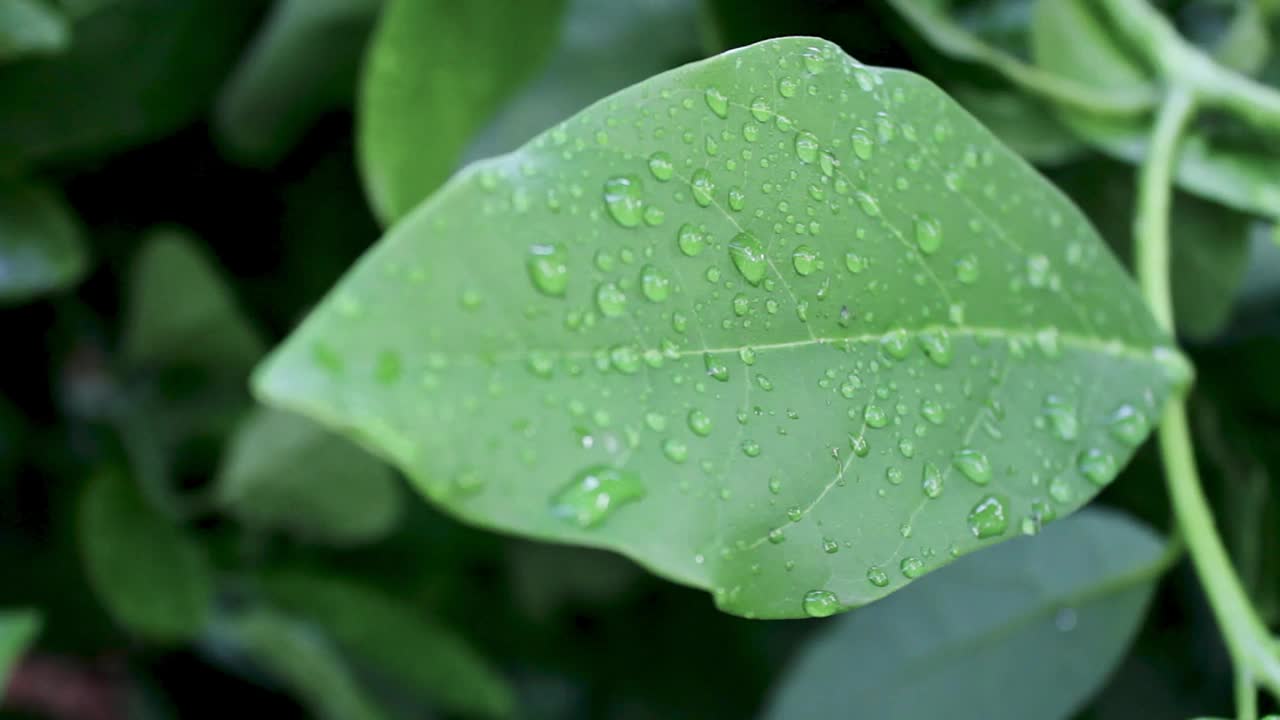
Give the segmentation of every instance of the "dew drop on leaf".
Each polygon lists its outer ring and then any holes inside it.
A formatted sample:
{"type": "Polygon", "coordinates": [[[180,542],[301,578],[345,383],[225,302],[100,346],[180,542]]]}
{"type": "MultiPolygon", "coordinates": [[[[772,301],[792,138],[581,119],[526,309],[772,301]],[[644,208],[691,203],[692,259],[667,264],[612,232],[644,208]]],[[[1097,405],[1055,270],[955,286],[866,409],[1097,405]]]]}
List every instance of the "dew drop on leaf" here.
{"type": "Polygon", "coordinates": [[[1135,447],[1142,443],[1149,431],[1149,422],[1145,414],[1141,411],[1129,404],[1122,404],[1112,415],[1109,422],[1109,428],[1112,436],[1127,446],[1135,447]]]}
{"type": "Polygon", "coordinates": [[[536,289],[543,294],[552,297],[561,297],[565,294],[569,278],[566,253],[560,245],[536,244],[529,247],[529,255],[526,264],[531,281],[536,289]]]}
{"type": "Polygon", "coordinates": [[[711,433],[712,429],[712,423],[711,419],[706,413],[699,409],[694,409],[689,412],[687,419],[688,425],[691,431],[698,436],[705,437],[711,433]]]}
{"type": "Polygon", "coordinates": [[[803,609],[806,615],[816,618],[828,617],[836,613],[839,609],[839,600],[835,594],[826,590],[811,590],[804,595],[803,602],[803,609]]]}
{"type": "Polygon", "coordinates": [[[1081,452],[1077,457],[1077,468],[1084,477],[1096,485],[1105,485],[1112,479],[1116,470],[1116,460],[1111,454],[1098,448],[1090,448],[1081,452]]]}
{"type": "Polygon", "coordinates": [[[963,448],[953,453],[952,464],[964,477],[978,485],[987,485],[991,479],[991,467],[987,456],[981,451],[971,448],[963,448]]]}
{"type": "Polygon", "coordinates": [[[980,539],[984,539],[1003,535],[1006,531],[1008,524],[1007,512],[1004,500],[991,494],[983,498],[973,507],[968,516],[968,525],[974,536],[980,539]]]}
{"type": "Polygon", "coordinates": [[[554,515],[581,528],[590,528],[598,526],[621,507],[644,497],[645,490],[638,477],[634,473],[606,466],[593,466],[580,472],[552,498],[551,510],[554,515]]]}
{"type": "Polygon", "coordinates": [[[736,235],[729,244],[728,248],[733,265],[748,283],[758,286],[764,278],[767,270],[767,261],[763,245],[752,233],[742,232],[736,235]]]}
{"type": "Polygon", "coordinates": [[[619,176],[608,179],[604,186],[604,201],[610,215],[619,225],[629,228],[637,227],[642,222],[643,204],[642,190],[639,179],[633,176],[619,176]]]}

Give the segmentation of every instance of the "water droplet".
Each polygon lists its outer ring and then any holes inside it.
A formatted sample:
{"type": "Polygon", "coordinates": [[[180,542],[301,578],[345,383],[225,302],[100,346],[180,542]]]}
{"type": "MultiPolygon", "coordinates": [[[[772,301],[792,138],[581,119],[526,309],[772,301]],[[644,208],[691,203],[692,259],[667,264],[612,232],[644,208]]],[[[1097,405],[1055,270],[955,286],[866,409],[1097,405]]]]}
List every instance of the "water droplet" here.
{"type": "Polygon", "coordinates": [[[869,454],[870,450],[869,444],[863,435],[849,435],[850,445],[856,457],[865,457],[869,454]]]}
{"type": "Polygon", "coordinates": [[[889,419],[885,411],[875,404],[868,404],[864,409],[863,417],[867,425],[873,428],[883,428],[888,424],[889,419]]]}
{"type": "Polygon", "coordinates": [[[940,367],[946,367],[950,365],[952,357],[950,336],[944,328],[931,328],[923,331],[917,336],[918,340],[926,355],[934,364],[940,367]]]}
{"type": "Polygon", "coordinates": [[[727,366],[719,356],[711,353],[704,353],[703,358],[707,375],[719,381],[724,382],[729,379],[729,371],[727,366]]]}
{"type": "Polygon", "coordinates": [[[824,590],[811,590],[805,594],[802,605],[805,613],[810,617],[819,618],[829,617],[839,611],[840,605],[838,598],[834,593],[824,590]]]}
{"type": "Polygon", "coordinates": [[[704,96],[707,106],[720,118],[727,118],[729,106],[728,98],[719,90],[714,87],[708,87],[705,92],[704,96]]]}
{"type": "Polygon", "coordinates": [[[989,495],[983,498],[973,507],[968,516],[968,526],[976,538],[983,539],[1003,535],[1006,531],[1008,524],[1008,519],[1005,503],[1000,497],[989,495]]]}
{"type": "Polygon", "coordinates": [[[758,442],[748,439],[743,441],[741,446],[744,454],[748,457],[754,458],[759,456],[761,452],[761,447],[758,442]]]}
{"type": "Polygon", "coordinates": [[[593,466],[578,473],[571,482],[556,494],[551,502],[553,514],[582,528],[596,527],[621,507],[644,497],[645,491],[638,477],[630,472],[606,466],[593,466]]]}
{"type": "Polygon", "coordinates": [[[964,284],[972,284],[978,280],[979,276],[979,264],[976,256],[970,254],[957,259],[954,266],[957,280],[964,284]]]}
{"type": "Polygon", "coordinates": [[[640,276],[642,292],[647,299],[653,302],[661,302],[667,299],[670,293],[670,279],[653,265],[645,265],[640,276]]]}
{"type": "Polygon", "coordinates": [[[738,212],[742,211],[745,206],[746,197],[742,189],[736,186],[730,188],[728,192],[728,204],[731,210],[738,212]]]}
{"type": "Polygon", "coordinates": [[[880,343],[882,348],[887,355],[894,359],[901,360],[906,358],[910,350],[908,334],[905,329],[899,328],[886,332],[881,338],[880,343]]]}
{"type": "Polygon", "coordinates": [[[787,77],[783,77],[778,82],[778,91],[781,96],[785,98],[791,98],[797,93],[797,83],[793,78],[787,77]]]}
{"type": "Polygon", "coordinates": [[[923,561],[916,557],[909,557],[903,559],[900,563],[900,569],[903,575],[909,579],[913,579],[919,577],[924,571],[924,565],[923,561]]]}
{"type": "Polygon", "coordinates": [[[675,463],[683,463],[687,458],[687,446],[685,442],[674,438],[669,438],[663,442],[662,451],[665,457],[669,460],[675,463]]]}
{"type": "Polygon", "coordinates": [[[886,587],[889,583],[889,577],[886,571],[882,568],[873,566],[867,570],[866,577],[870,583],[877,587],[886,587]]]}
{"type": "Polygon", "coordinates": [[[1074,494],[1068,480],[1063,476],[1058,476],[1053,479],[1050,484],[1049,489],[1050,496],[1056,501],[1062,503],[1068,503],[1073,499],[1074,494]]]}
{"type": "Polygon", "coordinates": [[[795,150],[798,158],[805,163],[813,163],[818,159],[819,145],[817,138],[812,133],[805,131],[798,133],[795,139],[795,150]]]}
{"type": "Polygon", "coordinates": [[[1150,428],[1148,419],[1142,411],[1129,404],[1123,404],[1113,413],[1109,423],[1110,433],[1120,442],[1131,447],[1135,447],[1141,444],[1146,437],[1150,428]]]}
{"type": "Polygon", "coordinates": [[[698,409],[694,409],[689,412],[687,419],[688,425],[691,431],[698,436],[705,437],[711,433],[712,429],[712,420],[706,413],[698,409]]]}
{"type": "Polygon", "coordinates": [[[710,205],[714,198],[715,184],[710,172],[703,168],[699,168],[692,173],[690,180],[690,186],[692,195],[696,203],[702,207],[706,207],[710,205]]]}
{"type": "Polygon", "coordinates": [[[772,528],[767,535],[768,541],[772,544],[780,544],[785,541],[785,532],[780,528],[772,528]]]}
{"type": "Polygon", "coordinates": [[[633,176],[618,176],[608,179],[604,186],[604,201],[611,217],[620,225],[629,228],[636,227],[642,222],[643,201],[641,185],[639,179],[633,176]]]}
{"type": "Polygon", "coordinates": [[[875,197],[864,191],[856,191],[855,196],[856,202],[863,213],[870,217],[876,217],[880,215],[881,211],[878,202],[875,197]]]}
{"type": "Polygon", "coordinates": [[[937,252],[942,242],[942,231],[940,223],[936,219],[925,216],[917,216],[914,220],[915,238],[920,251],[926,255],[931,255],[937,252]]]}
{"type": "Polygon", "coordinates": [[[747,366],[754,365],[756,359],[756,353],[754,349],[750,347],[741,347],[738,352],[740,360],[747,366]]]}
{"type": "Polygon", "coordinates": [[[922,416],[931,423],[935,425],[941,425],[945,420],[945,410],[941,404],[931,399],[926,399],[921,402],[920,412],[922,416]]]}
{"type": "Polygon", "coordinates": [[[954,453],[952,459],[953,466],[963,474],[969,480],[979,485],[987,485],[991,479],[991,467],[987,456],[981,451],[971,448],[963,448],[954,453]]]}
{"type": "Polygon", "coordinates": [[[930,462],[925,464],[923,471],[922,484],[922,488],[925,494],[929,498],[936,498],[940,496],[943,490],[943,476],[941,471],[935,464],[930,462]]]}
{"type": "Polygon", "coordinates": [[[767,261],[763,245],[753,234],[742,232],[735,236],[729,244],[730,257],[735,267],[749,284],[758,285],[763,280],[767,270],[767,261]]]}
{"type": "Polygon", "coordinates": [[[752,102],[750,106],[750,112],[755,119],[760,122],[766,122],[773,113],[767,101],[762,97],[757,97],[752,102]]]}
{"type": "Polygon", "coordinates": [[[1074,440],[1078,436],[1079,424],[1075,406],[1070,400],[1054,394],[1049,394],[1044,397],[1044,413],[1048,420],[1053,432],[1058,438],[1068,441],[1074,440]]]}
{"type": "Polygon", "coordinates": [[[1028,285],[1033,288],[1042,288],[1047,284],[1051,266],[1049,259],[1045,256],[1041,254],[1036,254],[1031,256],[1027,260],[1027,277],[1028,285]]]}
{"type": "Polygon", "coordinates": [[[1114,476],[1117,470],[1115,457],[1099,448],[1091,448],[1083,451],[1077,456],[1077,467],[1081,474],[1092,483],[1099,486],[1106,485],[1114,476]]]}
{"type": "Polygon", "coordinates": [[[554,297],[562,297],[565,293],[568,282],[567,255],[562,246],[547,244],[530,245],[527,267],[530,278],[536,289],[543,294],[554,297]]]}
{"type": "Polygon", "coordinates": [[[859,128],[852,133],[851,139],[852,147],[856,156],[862,160],[870,160],[874,152],[874,141],[868,133],[864,129],[859,128]]]}
{"type": "Polygon", "coordinates": [[[677,235],[677,240],[678,246],[682,253],[687,256],[692,257],[699,255],[705,248],[706,244],[706,239],[703,233],[702,233],[690,223],[685,223],[680,228],[677,235]]]}
{"type": "Polygon", "coordinates": [[[793,252],[792,258],[794,270],[801,276],[807,276],[811,274],[819,267],[820,263],[818,256],[817,251],[806,245],[799,245],[793,252]]]}
{"type": "Polygon", "coordinates": [[[618,345],[610,350],[610,360],[613,367],[623,374],[631,375],[637,373],[641,368],[641,357],[640,353],[636,347],[632,345],[618,345]]]}
{"type": "Polygon", "coordinates": [[[671,179],[674,173],[674,165],[670,155],[662,151],[657,151],[651,155],[648,162],[649,168],[654,177],[661,182],[665,182],[671,179]]]}
{"type": "Polygon", "coordinates": [[[863,257],[851,251],[846,253],[845,260],[846,266],[851,273],[858,274],[862,272],[866,267],[866,262],[863,257]]]}
{"type": "Polygon", "coordinates": [[[828,538],[824,538],[822,544],[823,551],[827,554],[834,554],[838,552],[839,548],[839,543],[833,539],[828,538]]]}
{"type": "Polygon", "coordinates": [[[608,317],[615,317],[625,313],[627,296],[615,283],[607,282],[599,285],[596,292],[596,304],[601,313],[608,317]]]}

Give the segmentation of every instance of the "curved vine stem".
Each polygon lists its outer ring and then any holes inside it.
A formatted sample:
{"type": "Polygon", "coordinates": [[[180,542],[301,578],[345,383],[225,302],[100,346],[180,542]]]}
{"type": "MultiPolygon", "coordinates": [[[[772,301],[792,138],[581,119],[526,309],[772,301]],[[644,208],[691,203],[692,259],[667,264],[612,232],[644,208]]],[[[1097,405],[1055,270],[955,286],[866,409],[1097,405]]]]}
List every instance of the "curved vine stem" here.
{"type": "MultiPolygon", "coordinates": [[[[1164,408],[1159,433],[1160,448],[1172,504],[1190,556],[1222,632],[1237,674],[1237,699],[1241,720],[1251,720],[1256,714],[1255,687],[1262,686],[1280,699],[1280,658],[1265,625],[1261,622],[1234,570],[1216,527],[1198,477],[1184,401],[1175,398],[1164,408]]],[[[1134,226],[1138,277],[1145,298],[1158,322],[1172,334],[1174,330],[1169,275],[1169,213],[1172,175],[1179,139],[1196,112],[1197,90],[1181,85],[1171,88],[1160,108],[1147,155],[1139,175],[1138,208],[1134,226]]]]}

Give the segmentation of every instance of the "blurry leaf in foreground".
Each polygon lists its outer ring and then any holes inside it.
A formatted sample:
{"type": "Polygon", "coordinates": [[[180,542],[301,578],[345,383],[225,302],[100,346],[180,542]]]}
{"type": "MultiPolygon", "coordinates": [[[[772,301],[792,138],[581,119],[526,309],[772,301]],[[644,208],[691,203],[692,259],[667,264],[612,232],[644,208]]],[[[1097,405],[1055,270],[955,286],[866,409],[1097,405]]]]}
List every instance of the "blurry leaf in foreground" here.
{"type": "Polygon", "coordinates": [[[221,92],[216,106],[215,129],[235,158],[259,165],[272,165],[292,149],[323,112],[349,103],[355,93],[356,73],[367,40],[384,0],[276,0],[274,8],[221,92]]]}
{"type": "Polygon", "coordinates": [[[40,164],[102,154],[171,133],[203,112],[234,59],[262,4],[261,0],[130,0],[126,2],[97,2],[72,24],[73,41],[64,52],[50,57],[30,58],[0,67],[0,166],[40,164]]]}
{"type": "Polygon", "coordinates": [[[357,114],[360,163],[366,191],[376,215],[388,225],[422,201],[455,171],[465,146],[507,98],[537,72],[552,49],[564,0],[525,0],[509,3],[477,2],[470,0],[388,0],[372,37],[364,67],[357,114]]]}
{"type": "Polygon", "coordinates": [[[1142,621],[1156,580],[1167,564],[1159,537],[1118,513],[1090,508],[1046,527],[1040,536],[1016,540],[963,560],[924,579],[891,600],[827,622],[791,665],[764,718],[780,720],[822,720],[850,715],[871,718],[944,717],[950,720],[1053,720],[1070,717],[1101,686],[1123,655],[1142,621]]]}
{"type": "Polygon", "coordinates": [[[0,305],[24,301],[35,296],[68,287],[76,283],[86,270],[87,256],[80,227],[71,210],[55,191],[44,186],[11,184],[0,180],[0,305]]]}
{"type": "Polygon", "coordinates": [[[54,54],[66,48],[70,34],[65,17],[46,0],[4,0],[0,5],[0,64],[30,55],[54,54]]]}
{"type": "Polygon", "coordinates": [[[0,700],[2,700],[11,671],[28,647],[35,639],[41,627],[41,618],[38,612],[31,610],[0,610],[0,700]]]}
{"type": "MultiPolygon", "coordinates": [[[[1132,59],[1093,4],[1079,0],[1060,0],[1037,3],[1032,28],[1032,45],[1037,63],[1051,73],[1115,91],[1137,92],[1137,88],[1152,87],[1156,81],[1147,69],[1132,59]]],[[[1180,145],[1175,177],[1180,188],[1245,212],[1280,218],[1280,175],[1274,171],[1280,163],[1280,151],[1256,138],[1245,144],[1244,138],[1220,139],[1221,128],[1211,135],[1209,127],[1199,126],[1189,131],[1180,145]]],[[[1137,164],[1145,157],[1150,118],[1109,118],[1061,108],[1062,120],[1086,141],[1109,155],[1137,164]]]]}
{"type": "Polygon", "coordinates": [[[125,327],[124,355],[128,361],[144,366],[177,365],[204,368],[228,375],[244,373],[264,353],[265,343],[255,328],[242,312],[203,247],[184,232],[173,230],[157,230],[149,235],[131,267],[128,310],[125,327]]]}
{"type": "Polygon", "coordinates": [[[388,466],[348,440],[299,415],[260,407],[244,420],[228,448],[218,477],[218,497],[221,505],[246,524],[256,528],[282,530],[310,540],[344,544],[370,542],[390,531],[398,518],[403,497],[398,482],[388,466]]]}
{"type": "Polygon", "coordinates": [[[504,679],[455,632],[430,620],[420,611],[370,587],[326,575],[287,570],[262,578],[269,597],[286,612],[311,621],[351,656],[356,667],[367,668],[374,676],[392,681],[415,696],[448,711],[487,717],[505,717],[511,714],[513,699],[504,679]]]}
{"type": "Polygon", "coordinates": [[[959,556],[1007,539],[1042,520],[1071,513],[1107,485],[1146,436],[1165,399],[1186,379],[1185,366],[1150,316],[1133,283],[1073,204],[932,83],[912,73],[864,66],[821,39],[786,37],[680,67],[605,98],[514,152],[465,170],[386,234],[257,372],[253,384],[261,401],[307,415],[393,461],[432,502],[475,524],[537,538],[617,550],[668,578],[709,591],[724,611],[755,617],[822,616],[875,601],[959,556]]]}
{"type": "Polygon", "coordinates": [[[559,39],[542,71],[507,101],[492,120],[471,141],[464,155],[464,162],[478,161],[512,151],[550,126],[569,117],[604,96],[700,56],[696,19],[698,12],[696,0],[645,0],[641,2],[600,2],[596,0],[570,0],[558,27],[559,39]]]}
{"type": "Polygon", "coordinates": [[[105,609],[125,628],[147,638],[162,642],[187,640],[197,635],[208,621],[213,599],[213,580],[210,567],[201,547],[176,526],[149,507],[135,485],[118,472],[102,472],[91,480],[82,497],[80,508],[80,551],[90,583],[105,609]]]}
{"type": "Polygon", "coordinates": [[[338,650],[322,633],[302,622],[283,614],[263,609],[255,609],[221,621],[217,626],[217,634],[228,639],[254,664],[280,683],[306,707],[317,720],[381,720],[386,717],[362,690],[338,650]]]}

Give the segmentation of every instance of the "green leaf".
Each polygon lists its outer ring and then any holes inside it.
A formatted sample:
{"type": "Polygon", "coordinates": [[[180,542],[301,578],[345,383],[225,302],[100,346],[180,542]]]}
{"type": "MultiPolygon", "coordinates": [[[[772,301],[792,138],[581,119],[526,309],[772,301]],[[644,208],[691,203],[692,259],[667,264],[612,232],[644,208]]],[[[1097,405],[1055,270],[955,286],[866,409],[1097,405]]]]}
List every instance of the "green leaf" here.
{"type": "MultiPolygon", "coordinates": [[[[1031,37],[1036,62],[1050,72],[1081,82],[1089,82],[1116,91],[1136,92],[1155,83],[1150,71],[1128,56],[1097,11],[1085,0],[1037,3],[1031,37]]],[[[1175,179],[1180,188],[1239,210],[1274,217],[1280,215],[1280,177],[1274,170],[1280,156],[1260,141],[1242,142],[1240,138],[1210,134],[1210,128],[1202,127],[1190,130],[1180,144],[1175,179]]],[[[1150,119],[1107,117],[1062,109],[1062,120],[1085,141],[1107,154],[1137,164],[1145,158],[1150,119]]]]}
{"type": "Polygon", "coordinates": [[[322,113],[345,105],[353,98],[359,60],[383,0],[276,0],[273,11],[218,97],[214,129],[236,158],[262,166],[276,163],[298,143],[322,113]]]}
{"type": "Polygon", "coordinates": [[[86,489],[80,504],[80,551],[90,583],[106,610],[124,627],[142,636],[162,642],[182,641],[195,637],[205,625],[212,607],[213,585],[211,570],[200,546],[169,521],[149,507],[134,484],[118,473],[105,472],[93,478],[86,489]]]}
{"type": "Polygon", "coordinates": [[[26,650],[35,641],[42,624],[40,613],[30,609],[14,610],[0,610],[0,699],[2,699],[13,668],[26,650]]]}
{"type": "Polygon", "coordinates": [[[277,572],[264,578],[265,589],[273,601],[288,612],[313,623],[331,637],[361,665],[385,679],[393,681],[425,701],[450,712],[487,717],[504,717],[512,714],[513,696],[501,676],[458,635],[428,618],[421,611],[402,604],[372,588],[331,576],[295,571],[277,572]]]}
{"type": "Polygon", "coordinates": [[[1141,303],[1135,287],[1074,206],[930,82],[909,73],[861,66],[821,39],[790,38],[766,42],[674,70],[604,100],[513,153],[463,172],[383,238],[254,377],[258,397],[346,432],[397,464],[429,498],[468,521],[522,535],[618,550],[668,578],[713,591],[722,609],[767,618],[813,613],[864,605],[959,556],[1079,507],[1115,476],[1186,370],[1141,303]]]}
{"type": "Polygon", "coordinates": [[[697,8],[694,0],[647,0],[641,3],[599,2],[595,0],[573,0],[565,10],[558,29],[559,38],[541,73],[512,96],[488,125],[473,138],[463,156],[465,162],[478,160],[514,150],[542,131],[586,107],[599,98],[701,56],[697,26],[697,8]]]}
{"type": "Polygon", "coordinates": [[[80,226],[71,210],[56,192],[46,186],[13,184],[0,181],[0,305],[24,301],[38,295],[66,288],[76,284],[85,272],[88,260],[80,226]]]}
{"type": "Polygon", "coordinates": [[[368,542],[390,532],[399,516],[402,497],[395,477],[387,466],[353,444],[298,415],[261,408],[245,419],[229,446],[218,480],[218,501],[244,523],[258,528],[283,530],[305,538],[341,544],[368,542]]]}
{"type": "Polygon", "coordinates": [[[956,720],[1053,719],[1070,718],[1101,685],[1123,656],[1143,618],[1157,576],[1164,566],[1160,540],[1144,527],[1112,512],[1090,510],[1047,527],[1041,537],[1022,539],[965,560],[924,580],[889,603],[854,613],[825,625],[793,662],[763,717],[799,720],[848,716],[851,712],[862,718],[943,717],[956,720]]]}
{"type": "Polygon", "coordinates": [[[344,661],[339,652],[327,638],[302,622],[271,610],[255,609],[223,622],[220,626],[220,635],[231,638],[243,653],[295,695],[314,717],[324,720],[381,720],[385,716],[359,686],[351,670],[344,661]]]}
{"type": "Polygon", "coordinates": [[[455,169],[468,140],[488,121],[502,102],[534,75],[551,50],[564,0],[526,0],[517,3],[499,4],[461,0],[389,0],[375,29],[362,77],[357,120],[361,171],[374,213],[389,225],[433,192],[455,169]]]}
{"type": "Polygon", "coordinates": [[[226,285],[203,248],[185,232],[167,229],[150,232],[131,270],[123,353],[128,361],[146,366],[178,365],[205,368],[228,374],[244,373],[264,353],[265,343],[256,329],[240,310],[226,285]]]}
{"type": "Polygon", "coordinates": [[[73,24],[74,41],[66,51],[52,57],[30,58],[0,67],[0,166],[42,164],[110,152],[170,133],[201,114],[239,52],[240,38],[249,31],[262,3],[258,0],[228,3],[223,0],[130,0],[126,2],[99,2],[73,24]]]}
{"type": "Polygon", "coordinates": [[[69,43],[70,33],[65,18],[44,0],[7,0],[0,4],[0,63],[6,62],[28,56],[55,54],[65,49],[69,43]]]}

